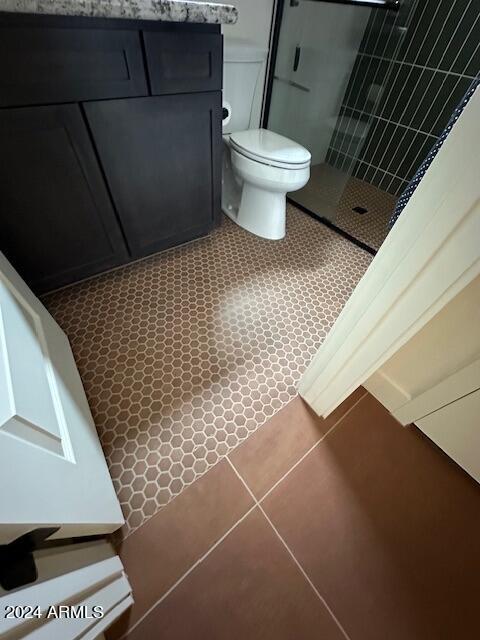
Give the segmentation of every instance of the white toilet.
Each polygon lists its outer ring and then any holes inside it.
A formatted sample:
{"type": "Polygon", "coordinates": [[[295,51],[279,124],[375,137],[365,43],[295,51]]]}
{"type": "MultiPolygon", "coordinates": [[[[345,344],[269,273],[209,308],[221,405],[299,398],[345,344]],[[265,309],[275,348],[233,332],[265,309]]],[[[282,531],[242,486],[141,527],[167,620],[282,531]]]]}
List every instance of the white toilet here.
{"type": "Polygon", "coordinates": [[[249,129],[253,110],[261,97],[258,93],[259,78],[266,58],[267,52],[246,41],[236,40],[225,40],[224,57],[224,87],[223,91],[224,113],[224,122],[223,126],[224,142],[222,184],[222,210],[237,224],[250,232],[267,239],[277,240],[285,237],[286,209],[286,194],[301,188],[307,183],[310,175],[311,153],[296,142],[265,129],[249,129]]]}

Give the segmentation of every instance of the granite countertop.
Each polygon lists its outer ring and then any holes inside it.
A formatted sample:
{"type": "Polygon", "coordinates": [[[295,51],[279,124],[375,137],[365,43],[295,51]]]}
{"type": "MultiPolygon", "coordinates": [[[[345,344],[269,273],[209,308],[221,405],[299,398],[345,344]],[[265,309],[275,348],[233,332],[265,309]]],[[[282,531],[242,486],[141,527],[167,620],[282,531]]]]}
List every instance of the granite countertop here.
{"type": "Polygon", "coordinates": [[[187,0],[0,0],[0,12],[8,12],[50,15],[76,16],[155,20],[159,21],[218,24],[234,24],[237,19],[237,10],[233,5],[187,0]]]}

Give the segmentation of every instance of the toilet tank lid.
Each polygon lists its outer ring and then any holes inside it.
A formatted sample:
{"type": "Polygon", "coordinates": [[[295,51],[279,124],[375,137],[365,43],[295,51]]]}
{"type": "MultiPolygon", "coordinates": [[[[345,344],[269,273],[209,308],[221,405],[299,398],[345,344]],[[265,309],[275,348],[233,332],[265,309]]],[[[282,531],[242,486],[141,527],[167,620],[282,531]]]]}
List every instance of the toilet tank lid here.
{"type": "Polygon", "coordinates": [[[298,143],[276,133],[265,129],[253,129],[230,134],[230,140],[237,146],[251,154],[264,159],[295,165],[307,163],[311,160],[311,155],[309,151],[298,143]]]}
{"type": "Polygon", "coordinates": [[[268,50],[259,46],[255,43],[246,39],[236,38],[224,38],[224,62],[261,62],[267,59],[268,50]]]}

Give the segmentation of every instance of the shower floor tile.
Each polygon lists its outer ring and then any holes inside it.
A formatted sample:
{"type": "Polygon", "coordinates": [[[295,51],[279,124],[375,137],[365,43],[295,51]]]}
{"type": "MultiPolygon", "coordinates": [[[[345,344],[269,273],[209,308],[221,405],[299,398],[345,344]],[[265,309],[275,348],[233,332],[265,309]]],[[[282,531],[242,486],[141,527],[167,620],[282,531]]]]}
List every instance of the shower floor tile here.
{"type": "Polygon", "coordinates": [[[312,212],[328,219],[336,226],[377,251],[385,239],[389,231],[388,224],[396,203],[396,197],[362,180],[344,173],[326,163],[312,166],[310,180],[304,188],[291,194],[291,198],[297,203],[307,208],[312,212]],[[361,207],[367,210],[363,215],[352,210],[356,207],[361,207]]]}
{"type": "Polygon", "coordinates": [[[290,205],[287,218],[287,238],[274,243],[251,235],[224,218],[221,226],[207,238],[166,252],[46,296],[44,302],[70,339],[109,468],[126,520],[125,535],[136,529],[233,449],[294,397],[296,383],[371,261],[371,256],[290,205]]]}

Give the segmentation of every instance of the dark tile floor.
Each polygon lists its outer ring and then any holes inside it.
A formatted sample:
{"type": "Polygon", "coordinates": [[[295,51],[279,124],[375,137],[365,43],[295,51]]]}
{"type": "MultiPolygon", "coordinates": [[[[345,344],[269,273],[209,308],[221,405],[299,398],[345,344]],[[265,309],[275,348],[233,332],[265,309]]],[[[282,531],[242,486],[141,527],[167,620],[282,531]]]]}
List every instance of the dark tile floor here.
{"type": "Polygon", "coordinates": [[[359,389],[326,420],[317,417],[297,397],[245,442],[120,544],[120,553],[133,587],[136,602],[132,610],[107,633],[108,639],[153,640],[192,638],[227,640],[284,640],[318,638],[325,640],[435,640],[468,639],[478,637],[478,576],[480,572],[480,487],[414,427],[402,428],[372,396],[359,389]]]}

